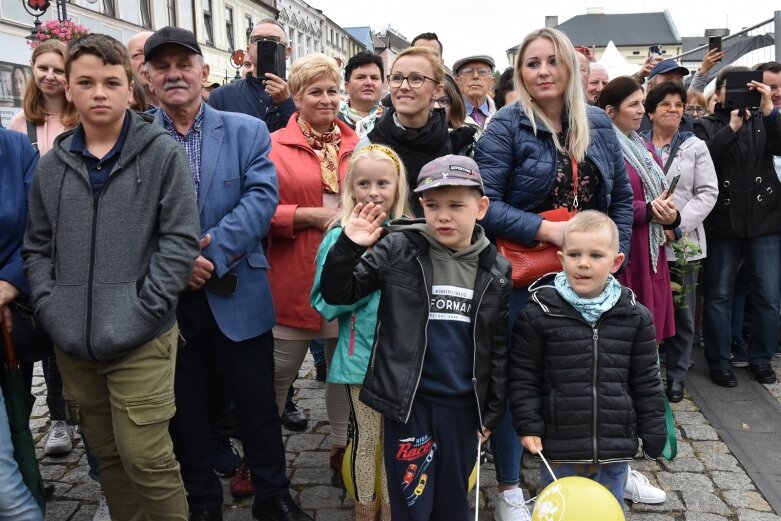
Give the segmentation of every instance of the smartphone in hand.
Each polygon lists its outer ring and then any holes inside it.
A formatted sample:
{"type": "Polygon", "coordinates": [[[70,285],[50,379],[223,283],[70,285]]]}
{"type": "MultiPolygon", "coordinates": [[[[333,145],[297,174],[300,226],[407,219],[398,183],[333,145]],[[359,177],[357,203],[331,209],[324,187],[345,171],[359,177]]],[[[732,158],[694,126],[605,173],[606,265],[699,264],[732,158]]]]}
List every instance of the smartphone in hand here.
{"type": "Polygon", "coordinates": [[[257,68],[255,77],[261,80],[265,79],[265,73],[271,73],[285,80],[286,74],[285,49],[285,44],[271,40],[262,40],[257,42],[257,68]]]}
{"type": "Polygon", "coordinates": [[[676,188],[678,183],[681,176],[682,175],[678,174],[672,180],[667,190],[667,195],[666,193],[665,199],[668,199],[672,197],[676,188]]]}

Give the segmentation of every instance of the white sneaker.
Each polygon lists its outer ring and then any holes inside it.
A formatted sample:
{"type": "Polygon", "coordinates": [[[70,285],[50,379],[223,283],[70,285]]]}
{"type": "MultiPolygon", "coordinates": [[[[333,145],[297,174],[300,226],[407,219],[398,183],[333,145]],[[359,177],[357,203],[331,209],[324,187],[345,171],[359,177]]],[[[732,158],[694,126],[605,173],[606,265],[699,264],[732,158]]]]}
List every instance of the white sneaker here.
{"type": "Polygon", "coordinates": [[[664,503],[666,500],[666,493],[662,490],[650,484],[649,479],[636,470],[630,470],[624,492],[624,499],[629,500],[635,503],[656,504],[664,503]]]}
{"type": "Polygon", "coordinates": [[[494,521],[531,521],[531,515],[527,507],[523,494],[523,490],[519,488],[515,488],[497,494],[497,504],[494,513],[494,521]]]}
{"type": "Polygon", "coordinates": [[[93,517],[93,521],[111,521],[109,509],[105,495],[101,494],[101,498],[93,517]]]}
{"type": "Polygon", "coordinates": [[[45,455],[63,455],[68,453],[72,450],[74,434],[72,427],[68,425],[64,420],[56,420],[52,422],[45,444],[45,455]]]}

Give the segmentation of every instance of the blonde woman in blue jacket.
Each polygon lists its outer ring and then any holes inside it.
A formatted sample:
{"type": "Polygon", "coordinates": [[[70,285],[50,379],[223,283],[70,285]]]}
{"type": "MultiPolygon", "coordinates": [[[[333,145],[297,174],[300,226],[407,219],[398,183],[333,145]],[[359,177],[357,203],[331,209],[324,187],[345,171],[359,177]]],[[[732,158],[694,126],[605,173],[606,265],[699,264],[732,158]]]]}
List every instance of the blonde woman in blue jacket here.
{"type": "Polygon", "coordinates": [[[339,332],[336,350],[328,372],[328,383],[346,384],[351,409],[352,437],[349,472],[354,489],[356,521],[374,521],[378,510],[375,486],[379,474],[381,485],[381,520],[391,520],[385,467],[377,462],[377,452],[381,449],[382,415],[360,401],[358,397],[369,364],[375,333],[380,292],[375,292],[351,305],[328,305],[320,294],[320,278],[327,254],[342,232],[342,225],[350,216],[356,204],[372,202],[381,206],[390,219],[410,215],[407,203],[407,186],[405,169],[398,155],[387,146],[372,144],[363,148],[352,157],[344,186],[340,215],[324,238],[318,250],[314,285],[310,296],[312,307],[327,320],[339,319],[339,332]]]}

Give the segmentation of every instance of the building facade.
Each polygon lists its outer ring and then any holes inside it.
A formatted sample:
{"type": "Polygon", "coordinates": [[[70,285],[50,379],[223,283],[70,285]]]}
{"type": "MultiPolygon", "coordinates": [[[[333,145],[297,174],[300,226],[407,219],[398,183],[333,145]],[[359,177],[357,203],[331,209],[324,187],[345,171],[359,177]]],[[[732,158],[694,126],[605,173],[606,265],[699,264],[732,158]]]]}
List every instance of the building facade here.
{"type": "MultiPolygon", "coordinates": [[[[193,0],[67,0],[66,7],[68,18],[89,28],[91,32],[107,34],[124,43],[133,35],[143,30],[155,30],[170,24],[191,30],[195,27],[193,0]]],[[[0,60],[0,117],[6,126],[15,113],[21,110],[21,94],[27,81],[32,81],[29,66],[31,49],[26,38],[31,35],[34,19],[25,9],[22,0],[0,0],[0,47],[3,51],[0,60]]],[[[53,0],[48,10],[40,19],[41,23],[57,18],[57,0],[53,0]]]]}

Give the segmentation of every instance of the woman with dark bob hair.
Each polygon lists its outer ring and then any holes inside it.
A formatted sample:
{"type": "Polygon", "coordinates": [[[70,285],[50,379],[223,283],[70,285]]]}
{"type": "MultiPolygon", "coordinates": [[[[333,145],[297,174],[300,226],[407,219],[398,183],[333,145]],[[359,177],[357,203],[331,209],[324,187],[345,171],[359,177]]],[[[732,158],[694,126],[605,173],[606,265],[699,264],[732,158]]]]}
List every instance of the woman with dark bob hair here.
{"type": "Polygon", "coordinates": [[[683,399],[684,383],[687,374],[694,334],[694,312],[696,305],[695,287],[701,260],[705,258],[707,253],[705,231],[702,223],[715,205],[718,194],[717,179],[712,159],[705,143],[689,131],[680,131],[679,126],[688,97],[682,83],[672,81],[659,84],[647,94],[645,108],[652,125],[652,129],[642,133],[642,137],[653,145],[654,150],[664,166],[664,171],[668,185],[678,176],[678,181],[673,200],[681,215],[680,225],[673,230],[665,230],[666,250],[672,281],[686,288],[683,305],[675,309],[675,335],[664,341],[667,359],[666,368],[666,393],[670,402],[679,402],[683,399]],[[690,254],[686,271],[682,276],[671,271],[676,261],[673,244],[684,245],[690,241],[699,249],[699,253],[690,254]]]}
{"type": "MultiPolygon", "coordinates": [[[[542,240],[561,247],[564,222],[545,221],[538,213],[557,208],[572,210],[594,209],[608,214],[618,225],[621,251],[627,254],[632,223],[632,195],[618,143],[610,121],[603,111],[586,105],[578,63],[574,48],[568,38],[558,30],[546,28],[529,33],[521,44],[514,70],[515,88],[521,99],[496,113],[475,146],[475,158],[484,181],[485,193],[492,202],[481,224],[489,235],[528,245],[542,240]],[[574,188],[573,169],[577,171],[577,192],[574,188]]],[[[515,518],[523,507],[523,497],[519,490],[521,446],[508,412],[493,434],[492,440],[499,492],[495,519],[503,521],[515,518]]],[[[516,287],[511,297],[509,314],[510,330],[529,297],[528,287],[516,287]]]]}
{"type": "Polygon", "coordinates": [[[633,205],[633,226],[628,263],[625,271],[619,275],[619,281],[634,291],[639,301],[652,311],[656,328],[657,342],[674,334],[673,307],[666,253],[664,247],[666,230],[674,230],[680,223],[680,216],[673,201],[667,198],[666,185],[664,174],[651,145],[644,142],[637,132],[645,112],[642,87],[631,77],[623,76],[610,81],[600,95],[597,105],[606,111],[613,122],[623,156],[634,196],[633,205]]]}

